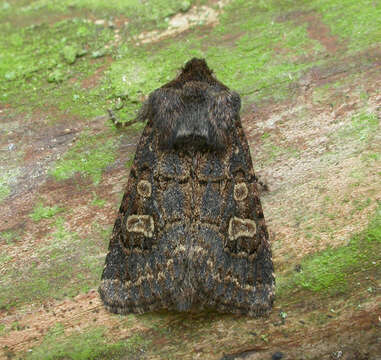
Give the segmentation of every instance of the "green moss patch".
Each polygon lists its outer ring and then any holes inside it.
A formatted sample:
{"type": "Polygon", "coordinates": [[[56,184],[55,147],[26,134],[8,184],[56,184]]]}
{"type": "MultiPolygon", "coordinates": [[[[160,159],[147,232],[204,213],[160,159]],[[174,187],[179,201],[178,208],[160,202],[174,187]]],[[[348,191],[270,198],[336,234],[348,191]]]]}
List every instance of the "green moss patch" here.
{"type": "Polygon", "coordinates": [[[226,6],[217,26],[212,29],[196,27],[180,37],[138,47],[132,39],[134,35],[154,28],[158,29],[166,27],[169,16],[188,9],[195,1],[162,0],[154,3],[135,0],[110,2],[101,0],[52,1],[39,0],[23,4],[6,3],[2,16],[10,18],[14,15],[22,18],[45,12],[73,16],[75,9],[90,11],[104,21],[99,25],[82,18],[65,19],[49,25],[35,21],[35,25],[27,27],[15,27],[11,22],[2,22],[0,30],[4,36],[0,40],[0,102],[9,103],[20,111],[30,111],[38,107],[45,109],[51,106],[58,107],[60,111],[89,118],[104,113],[109,101],[123,102],[123,107],[118,114],[122,122],[134,118],[144,96],[174,76],[179,67],[193,56],[205,57],[220,79],[241,94],[248,103],[270,97],[279,100],[289,98],[292,86],[306,70],[332,61],[319,41],[309,38],[306,23],[297,23],[296,16],[286,16],[298,12],[312,12],[320,14],[323,22],[329,26],[334,36],[339,36],[343,43],[349,43],[350,52],[377,44],[380,37],[380,5],[371,0],[341,2],[337,1],[317,0],[310,2],[281,1],[251,2],[236,0],[226,6]],[[92,77],[99,68],[108,66],[111,56],[114,62],[101,85],[90,89],[81,87],[81,81],[92,77]],[[126,24],[120,30],[122,41],[115,47],[114,16],[126,17],[126,24]]]}
{"type": "Polygon", "coordinates": [[[330,137],[336,142],[346,142],[350,141],[359,148],[359,146],[363,148],[367,146],[375,137],[379,130],[380,126],[380,120],[376,114],[372,112],[366,111],[360,111],[347,118],[339,130],[331,134],[330,137]]]}
{"type": "Polygon", "coordinates": [[[105,134],[91,135],[87,134],[83,134],[73,147],[56,163],[50,173],[58,180],[68,179],[78,172],[85,176],[89,176],[95,184],[100,181],[103,170],[114,162],[115,158],[115,141],[112,139],[107,139],[105,134]]]}
{"type": "Polygon", "coordinates": [[[250,100],[270,95],[274,97],[283,98],[288,95],[288,85],[293,81],[298,78],[301,71],[313,65],[311,61],[305,62],[297,60],[305,54],[317,53],[321,50],[320,43],[308,37],[305,25],[297,25],[290,21],[278,23],[279,9],[275,7],[268,10],[256,11],[256,5],[247,4],[228,7],[219,24],[212,30],[195,30],[180,41],[166,40],[157,45],[148,45],[137,47],[132,44],[121,45],[118,49],[116,59],[111,66],[107,76],[105,85],[110,89],[110,95],[116,99],[122,99],[125,105],[119,112],[121,118],[128,121],[134,116],[143,96],[152,91],[175,76],[177,70],[188,60],[193,57],[205,57],[219,79],[244,96],[251,96],[250,100]],[[227,35],[236,37],[233,43],[219,40],[227,35]],[[276,85],[276,90],[269,89],[276,85]]]}
{"type": "Polygon", "coordinates": [[[2,174],[0,174],[0,202],[6,198],[11,192],[11,183],[15,182],[16,179],[19,174],[20,173],[18,169],[14,169],[8,170],[1,168],[0,169],[2,172],[2,174]]]}
{"type": "MultiPolygon", "coordinates": [[[[130,31],[142,30],[146,31],[155,28],[166,28],[168,23],[168,18],[180,12],[186,12],[196,1],[194,0],[181,1],[175,0],[157,0],[153,2],[136,0],[117,0],[112,2],[105,0],[78,0],[74,1],[68,0],[57,1],[39,0],[34,0],[27,3],[13,4],[8,4],[3,11],[2,17],[23,14],[25,17],[32,18],[43,13],[46,17],[61,14],[67,14],[90,13],[94,16],[100,19],[104,19],[106,23],[113,24],[113,18],[118,17],[124,17],[130,31]]],[[[197,1],[199,4],[206,1],[197,1]]]]}
{"type": "Polygon", "coordinates": [[[0,241],[5,243],[9,245],[18,240],[20,236],[19,232],[14,230],[6,230],[1,232],[0,233],[0,241]]]}
{"type": "Polygon", "coordinates": [[[50,218],[63,211],[64,211],[64,209],[59,207],[56,205],[52,207],[46,206],[44,206],[42,202],[39,202],[34,208],[32,213],[30,215],[33,221],[37,222],[42,219],[46,219],[50,218]]]}
{"type": "Polygon", "coordinates": [[[105,98],[104,94],[95,94],[87,89],[82,88],[81,82],[92,75],[99,67],[104,65],[107,60],[103,57],[92,61],[89,60],[91,53],[105,50],[108,43],[114,39],[113,30],[107,27],[99,27],[85,19],[76,18],[60,21],[52,25],[42,24],[25,27],[15,27],[9,23],[0,23],[0,31],[3,35],[0,40],[0,102],[10,104],[16,110],[20,112],[32,112],[37,106],[45,110],[51,107],[77,115],[96,116],[103,112],[102,105],[105,98]]]}
{"type": "Polygon", "coordinates": [[[80,332],[76,332],[66,337],[65,338],[64,327],[61,323],[57,323],[44,338],[42,344],[32,349],[25,358],[31,360],[37,359],[52,360],[66,359],[75,360],[116,359],[126,355],[131,354],[142,349],[146,346],[146,341],[140,335],[135,335],[127,340],[115,342],[110,341],[107,337],[107,329],[99,327],[85,329],[80,332]]]}
{"type": "Polygon", "coordinates": [[[101,198],[98,198],[98,197],[94,191],[93,193],[93,198],[91,202],[91,205],[99,207],[103,207],[106,203],[106,200],[101,198]]]}
{"type": "Polygon", "coordinates": [[[377,210],[375,216],[368,226],[368,228],[359,234],[353,236],[347,245],[339,248],[331,248],[315,254],[304,259],[301,263],[301,272],[281,278],[277,285],[281,288],[279,294],[283,295],[292,289],[297,288],[334,295],[348,290],[351,284],[358,279],[359,273],[380,271],[381,259],[381,204],[377,210]]]}
{"type": "MultiPolygon", "coordinates": [[[[304,72],[313,67],[322,65],[332,60],[332,58],[326,58],[326,50],[319,41],[309,38],[306,24],[287,19],[287,13],[298,11],[320,11],[321,2],[295,4],[289,1],[251,2],[236,0],[226,7],[218,25],[211,30],[196,29],[176,41],[170,39],[159,43],[136,47],[133,43],[123,44],[117,50],[116,58],[107,75],[105,86],[110,89],[110,95],[118,102],[122,99],[125,106],[118,112],[123,121],[129,121],[135,116],[136,110],[140,105],[142,97],[175,76],[176,70],[186,61],[195,56],[205,57],[219,79],[241,94],[246,102],[252,102],[268,97],[281,100],[290,96],[292,92],[292,84],[296,82],[304,72]]],[[[355,24],[358,20],[351,19],[355,24]]],[[[376,27],[372,30],[377,33],[376,27]]]]}
{"type": "Polygon", "coordinates": [[[91,238],[83,237],[67,229],[64,218],[58,217],[52,225],[53,230],[44,241],[36,250],[33,257],[29,261],[17,263],[13,262],[5,268],[0,286],[0,308],[5,309],[33,302],[42,302],[53,298],[58,299],[75,296],[82,292],[86,292],[98,285],[104,261],[102,254],[106,251],[107,245],[106,241],[109,237],[112,228],[102,229],[93,232],[91,238]]]}
{"type": "Polygon", "coordinates": [[[370,140],[377,132],[379,127],[380,121],[376,114],[367,112],[363,112],[356,114],[352,117],[351,122],[349,128],[344,132],[353,137],[357,137],[360,141],[364,141],[366,142],[370,140]]]}
{"type": "Polygon", "coordinates": [[[0,201],[1,201],[7,197],[10,193],[10,188],[5,182],[3,179],[0,179],[0,201]]]}
{"type": "Polygon", "coordinates": [[[380,44],[381,34],[381,3],[377,1],[367,0],[347,0],[345,1],[319,0],[312,2],[312,6],[321,13],[323,20],[330,28],[332,33],[340,38],[343,43],[347,45],[350,51],[357,51],[376,44],[380,44]]]}

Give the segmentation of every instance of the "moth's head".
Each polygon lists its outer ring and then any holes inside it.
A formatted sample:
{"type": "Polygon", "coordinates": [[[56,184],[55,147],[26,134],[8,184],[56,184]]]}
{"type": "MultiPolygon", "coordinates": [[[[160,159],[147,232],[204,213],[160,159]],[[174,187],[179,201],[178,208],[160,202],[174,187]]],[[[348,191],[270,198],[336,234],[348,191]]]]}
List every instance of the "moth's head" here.
{"type": "Polygon", "coordinates": [[[239,95],[217,80],[204,59],[193,58],[185,64],[180,74],[173,80],[155,91],[150,95],[148,104],[150,117],[158,134],[161,145],[168,148],[175,147],[189,147],[217,149],[223,149],[227,147],[231,136],[231,132],[237,118],[238,120],[241,103],[239,95]]]}
{"type": "Polygon", "coordinates": [[[178,77],[178,80],[183,83],[194,81],[210,83],[215,81],[212,74],[214,73],[210,70],[205,60],[203,59],[194,58],[186,63],[178,77]]]}
{"type": "Polygon", "coordinates": [[[228,88],[214,77],[213,72],[208,66],[205,59],[196,58],[192,58],[182,67],[179,73],[175,79],[168,83],[163,86],[163,88],[181,88],[185,85],[196,82],[197,83],[203,83],[206,85],[214,86],[221,90],[228,90],[228,88]]]}

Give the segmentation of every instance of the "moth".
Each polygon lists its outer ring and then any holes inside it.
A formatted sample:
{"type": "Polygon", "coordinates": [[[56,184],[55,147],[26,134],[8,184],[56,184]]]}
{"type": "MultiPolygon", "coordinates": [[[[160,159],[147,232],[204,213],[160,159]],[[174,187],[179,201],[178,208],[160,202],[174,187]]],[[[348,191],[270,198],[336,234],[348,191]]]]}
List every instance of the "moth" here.
{"type": "Polygon", "coordinates": [[[262,315],[270,311],[274,298],[274,286],[275,282],[269,238],[260,200],[249,148],[240,120],[241,99],[239,95],[217,80],[203,59],[194,58],[187,62],[178,76],[173,80],[151,93],[138,114],[138,118],[147,122],[138,145],[126,188],[112,234],[99,289],[100,296],[109,311],[120,314],[141,313],[163,309],[178,311],[191,311],[205,309],[256,316],[262,315]]]}

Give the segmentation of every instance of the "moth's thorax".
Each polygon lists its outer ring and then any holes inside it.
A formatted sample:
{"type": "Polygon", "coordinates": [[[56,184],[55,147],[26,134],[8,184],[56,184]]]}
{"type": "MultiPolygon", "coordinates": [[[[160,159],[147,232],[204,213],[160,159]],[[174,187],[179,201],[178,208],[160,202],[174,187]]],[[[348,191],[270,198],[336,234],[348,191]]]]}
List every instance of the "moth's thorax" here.
{"type": "Polygon", "coordinates": [[[240,98],[236,93],[228,91],[219,91],[215,87],[202,83],[201,89],[198,82],[192,82],[179,89],[169,88],[163,88],[156,91],[149,97],[149,118],[155,132],[158,136],[162,147],[167,148],[179,147],[181,145],[187,146],[193,142],[201,147],[207,147],[212,150],[223,148],[227,146],[232,131],[238,118],[241,104],[240,98]]]}

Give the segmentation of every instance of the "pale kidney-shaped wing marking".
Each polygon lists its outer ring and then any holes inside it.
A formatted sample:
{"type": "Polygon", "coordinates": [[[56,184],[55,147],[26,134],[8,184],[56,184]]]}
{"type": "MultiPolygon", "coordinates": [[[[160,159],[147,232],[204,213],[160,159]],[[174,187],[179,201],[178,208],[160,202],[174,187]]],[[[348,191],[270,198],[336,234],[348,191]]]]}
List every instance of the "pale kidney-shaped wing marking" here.
{"type": "Polygon", "coordinates": [[[154,221],[151,215],[131,215],[127,218],[126,225],[127,231],[130,232],[138,233],[142,234],[147,237],[151,237],[153,236],[154,228],[154,221]]]}
{"type": "Polygon", "coordinates": [[[228,233],[230,240],[236,240],[241,237],[247,237],[251,238],[255,236],[256,232],[256,225],[254,220],[248,219],[242,219],[237,217],[233,217],[230,219],[228,233]]]}

